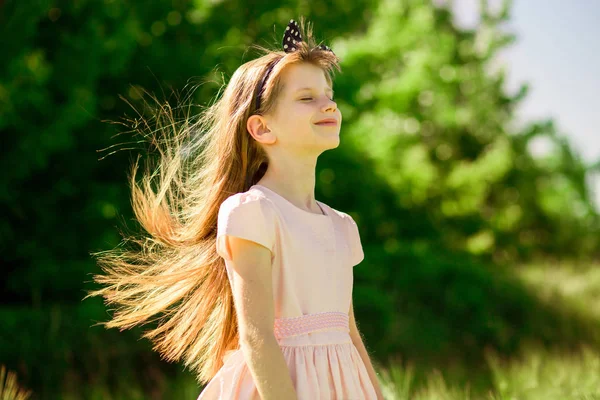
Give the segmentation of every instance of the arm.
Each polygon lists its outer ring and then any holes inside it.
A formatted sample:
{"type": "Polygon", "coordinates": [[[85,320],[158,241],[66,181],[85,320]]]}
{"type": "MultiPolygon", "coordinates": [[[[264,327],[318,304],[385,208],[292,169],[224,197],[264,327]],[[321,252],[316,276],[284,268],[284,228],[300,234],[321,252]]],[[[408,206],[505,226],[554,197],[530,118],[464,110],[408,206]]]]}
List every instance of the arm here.
{"type": "Polygon", "coordinates": [[[351,300],[349,314],[350,335],[353,343],[357,349],[365,365],[372,383],[375,388],[377,395],[377,400],[384,400],[377,376],[370,359],[357,326],[354,315],[353,308],[353,304],[351,300]]]}
{"type": "Polygon", "coordinates": [[[262,400],[279,399],[296,399],[296,394],[287,365],[282,352],[274,335],[274,309],[272,287],[271,252],[268,248],[251,241],[232,236],[227,236],[234,266],[235,282],[233,293],[238,321],[241,348],[258,391],[262,400]]]}

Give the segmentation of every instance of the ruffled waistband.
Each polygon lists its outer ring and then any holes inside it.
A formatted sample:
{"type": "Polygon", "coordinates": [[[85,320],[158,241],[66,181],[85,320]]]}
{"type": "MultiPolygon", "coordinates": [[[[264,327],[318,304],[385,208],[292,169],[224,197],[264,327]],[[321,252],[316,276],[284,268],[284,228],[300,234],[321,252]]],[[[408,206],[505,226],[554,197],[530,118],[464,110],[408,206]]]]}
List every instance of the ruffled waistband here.
{"type": "Polygon", "coordinates": [[[298,317],[280,318],[275,319],[274,328],[275,338],[280,339],[300,335],[322,331],[333,330],[341,330],[349,333],[349,314],[341,312],[320,312],[322,313],[306,314],[298,317]]]}
{"type": "MultiPolygon", "coordinates": [[[[274,333],[279,345],[283,347],[312,346],[335,345],[347,343],[353,343],[349,334],[349,317],[347,313],[341,312],[323,312],[319,313],[307,314],[298,317],[276,318],[274,322],[274,333]]],[[[234,350],[230,350],[226,352],[223,358],[224,363],[235,352],[240,351],[240,348],[234,350]]]]}

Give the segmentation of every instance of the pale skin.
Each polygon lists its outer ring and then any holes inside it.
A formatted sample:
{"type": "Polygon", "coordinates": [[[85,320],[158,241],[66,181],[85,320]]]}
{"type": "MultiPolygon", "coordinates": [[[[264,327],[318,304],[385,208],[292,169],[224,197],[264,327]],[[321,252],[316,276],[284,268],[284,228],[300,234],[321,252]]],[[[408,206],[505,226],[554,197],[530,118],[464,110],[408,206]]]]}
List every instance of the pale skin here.
{"type": "MultiPolygon", "coordinates": [[[[313,213],[322,213],[314,197],[315,171],[318,155],[339,145],[339,135],[342,118],[341,113],[332,97],[332,90],[321,69],[308,63],[287,66],[282,75],[284,87],[274,110],[268,115],[252,115],[247,122],[248,133],[265,149],[269,158],[269,167],[263,178],[258,183],[275,191],[300,208],[313,213]],[[326,118],[334,118],[338,121],[337,125],[331,126],[316,125],[315,123],[326,118]]],[[[258,391],[262,400],[279,399],[298,399],[282,352],[274,335],[274,303],[272,287],[272,270],[270,250],[254,242],[235,237],[227,236],[228,245],[232,254],[236,284],[233,293],[238,319],[241,347],[258,391]]],[[[352,302],[349,309],[350,336],[363,361],[380,400],[384,399],[372,364],[355,321],[352,302]]]]}

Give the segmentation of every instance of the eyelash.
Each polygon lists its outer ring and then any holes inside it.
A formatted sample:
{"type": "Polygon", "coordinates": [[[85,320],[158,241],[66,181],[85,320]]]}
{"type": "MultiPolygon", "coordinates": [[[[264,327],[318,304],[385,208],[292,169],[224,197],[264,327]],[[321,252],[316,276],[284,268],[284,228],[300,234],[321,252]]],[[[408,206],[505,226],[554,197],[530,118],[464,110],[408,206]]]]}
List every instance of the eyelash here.
{"type": "MultiPolygon", "coordinates": [[[[312,99],[311,97],[309,97],[300,99],[301,100],[305,100],[312,99]]],[[[330,99],[331,101],[335,101],[335,97],[333,95],[330,99]]]]}

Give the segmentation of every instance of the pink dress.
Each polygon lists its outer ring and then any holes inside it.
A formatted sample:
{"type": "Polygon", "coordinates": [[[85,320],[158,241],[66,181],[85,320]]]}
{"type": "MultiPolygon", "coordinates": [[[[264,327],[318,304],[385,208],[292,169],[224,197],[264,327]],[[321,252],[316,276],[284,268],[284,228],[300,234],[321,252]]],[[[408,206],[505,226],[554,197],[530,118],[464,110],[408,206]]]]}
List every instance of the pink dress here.
{"type": "MultiPolygon", "coordinates": [[[[280,346],[299,400],[368,400],[378,398],[366,368],[349,334],[349,313],[353,282],[353,267],[362,261],[364,257],[357,225],[349,215],[317,201],[324,214],[317,214],[302,210],[277,193],[261,185],[253,185],[248,191],[231,195],[221,205],[218,216],[217,251],[224,258],[229,280],[233,288],[236,283],[230,253],[223,235],[231,235],[253,241],[271,249],[273,270],[272,279],[275,309],[274,334],[280,346]]],[[[197,400],[216,400],[261,399],[240,348],[229,352],[223,359],[224,365],[203,390],[197,400]]]]}

